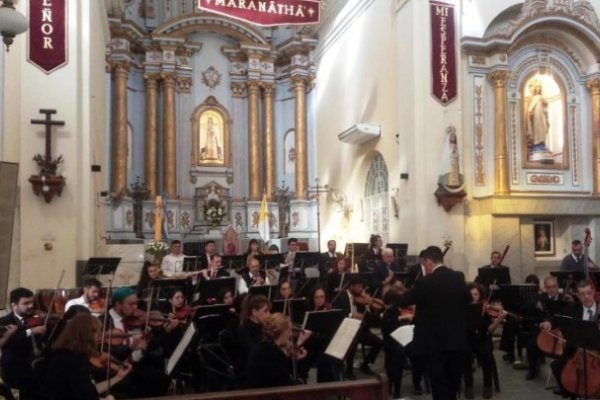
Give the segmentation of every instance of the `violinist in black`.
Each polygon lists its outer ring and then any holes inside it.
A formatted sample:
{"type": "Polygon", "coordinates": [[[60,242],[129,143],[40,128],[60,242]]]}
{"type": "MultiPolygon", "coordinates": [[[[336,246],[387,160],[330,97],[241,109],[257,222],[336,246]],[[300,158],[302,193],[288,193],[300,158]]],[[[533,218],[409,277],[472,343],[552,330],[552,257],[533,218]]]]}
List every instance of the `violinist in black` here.
{"type": "Polygon", "coordinates": [[[28,289],[20,287],[11,291],[9,296],[12,312],[0,319],[0,326],[11,326],[10,330],[14,332],[6,340],[2,348],[2,355],[0,359],[0,366],[3,381],[10,387],[19,390],[21,400],[40,399],[40,382],[32,367],[32,361],[42,349],[42,338],[46,333],[46,327],[42,325],[28,327],[27,318],[33,311],[34,297],[33,293],[28,289]]]}

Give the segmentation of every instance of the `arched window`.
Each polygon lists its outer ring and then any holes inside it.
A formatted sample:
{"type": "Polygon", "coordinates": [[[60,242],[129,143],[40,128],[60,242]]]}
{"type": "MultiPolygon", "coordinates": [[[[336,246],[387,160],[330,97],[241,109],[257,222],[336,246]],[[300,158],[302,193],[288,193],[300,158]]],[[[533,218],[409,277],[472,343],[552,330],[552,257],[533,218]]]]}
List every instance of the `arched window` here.
{"type": "Polygon", "coordinates": [[[369,229],[371,234],[380,234],[385,243],[388,239],[389,231],[388,183],[388,170],[382,155],[378,153],[370,164],[367,176],[365,188],[365,208],[366,224],[369,229]]]}

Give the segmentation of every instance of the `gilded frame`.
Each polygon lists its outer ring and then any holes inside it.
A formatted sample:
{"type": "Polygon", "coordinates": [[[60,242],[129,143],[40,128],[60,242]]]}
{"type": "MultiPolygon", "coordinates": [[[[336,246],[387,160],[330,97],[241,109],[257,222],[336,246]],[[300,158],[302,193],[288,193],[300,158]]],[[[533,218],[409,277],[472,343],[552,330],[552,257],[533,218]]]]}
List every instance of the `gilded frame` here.
{"type": "Polygon", "coordinates": [[[192,133],[192,167],[199,167],[207,166],[211,167],[229,167],[231,160],[230,152],[231,130],[231,119],[227,109],[220,104],[214,96],[209,96],[205,101],[196,107],[191,116],[192,133]],[[222,132],[212,136],[213,140],[209,140],[208,126],[212,123],[214,128],[212,132],[222,132]],[[216,141],[216,146],[211,146],[207,143],[216,141]]]}
{"type": "Polygon", "coordinates": [[[555,245],[554,222],[553,220],[533,220],[533,232],[534,250],[535,256],[555,256],[555,245]]]}

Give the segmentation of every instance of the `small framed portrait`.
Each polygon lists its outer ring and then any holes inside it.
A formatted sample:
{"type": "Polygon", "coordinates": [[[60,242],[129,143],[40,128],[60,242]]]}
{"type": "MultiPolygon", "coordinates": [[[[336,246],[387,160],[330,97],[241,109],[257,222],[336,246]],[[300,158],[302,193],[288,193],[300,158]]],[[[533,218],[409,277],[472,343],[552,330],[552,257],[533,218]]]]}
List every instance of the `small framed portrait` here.
{"type": "Polygon", "coordinates": [[[534,238],[534,248],[536,256],[551,256],[555,255],[554,221],[550,220],[535,220],[533,224],[534,238]]]}

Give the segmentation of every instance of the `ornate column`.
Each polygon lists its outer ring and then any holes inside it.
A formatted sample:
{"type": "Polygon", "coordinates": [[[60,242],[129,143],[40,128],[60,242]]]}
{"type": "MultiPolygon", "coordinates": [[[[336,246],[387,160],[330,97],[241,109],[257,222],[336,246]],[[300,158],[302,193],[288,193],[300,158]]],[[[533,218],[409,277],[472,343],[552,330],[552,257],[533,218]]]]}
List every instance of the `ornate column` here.
{"type": "Polygon", "coordinates": [[[163,191],[167,194],[170,199],[175,199],[177,195],[176,174],[176,133],[175,110],[175,96],[176,76],[171,73],[163,73],[161,76],[163,80],[163,191]]]}
{"type": "Polygon", "coordinates": [[[506,194],[510,193],[509,179],[507,141],[506,108],[506,81],[510,72],[503,70],[499,70],[490,73],[488,77],[492,83],[494,88],[494,150],[495,172],[495,194],[506,194]]]}
{"type": "Polygon", "coordinates": [[[157,145],[158,141],[157,112],[157,82],[159,78],[158,74],[144,74],[146,90],[145,105],[145,148],[144,181],[149,191],[150,196],[154,196],[158,195],[158,168],[157,145]]]}
{"type": "Polygon", "coordinates": [[[295,173],[295,191],[296,199],[307,199],[308,179],[307,141],[307,125],[306,102],[306,78],[302,77],[294,77],[292,80],[294,86],[295,96],[295,150],[296,154],[295,173]]]}
{"type": "Polygon", "coordinates": [[[252,201],[260,200],[261,196],[260,177],[260,145],[259,102],[260,89],[258,81],[248,81],[247,85],[248,89],[248,163],[249,185],[249,200],[252,201]]]}
{"type": "Polygon", "coordinates": [[[274,192],[276,188],[276,176],[275,141],[274,128],[273,93],[274,87],[272,85],[266,84],[263,89],[264,124],[264,147],[265,151],[264,156],[264,172],[265,188],[268,200],[272,201],[274,197],[274,192]]]}
{"type": "Polygon", "coordinates": [[[593,196],[600,196],[600,78],[595,78],[587,81],[587,86],[591,93],[592,115],[592,144],[593,182],[593,196]]]}
{"type": "Polygon", "coordinates": [[[112,68],[112,89],[113,93],[112,100],[112,124],[111,147],[111,193],[113,197],[120,198],[124,195],[127,188],[127,150],[128,146],[127,137],[127,124],[128,118],[127,95],[127,85],[129,64],[125,62],[113,62],[111,66],[112,68]]]}

